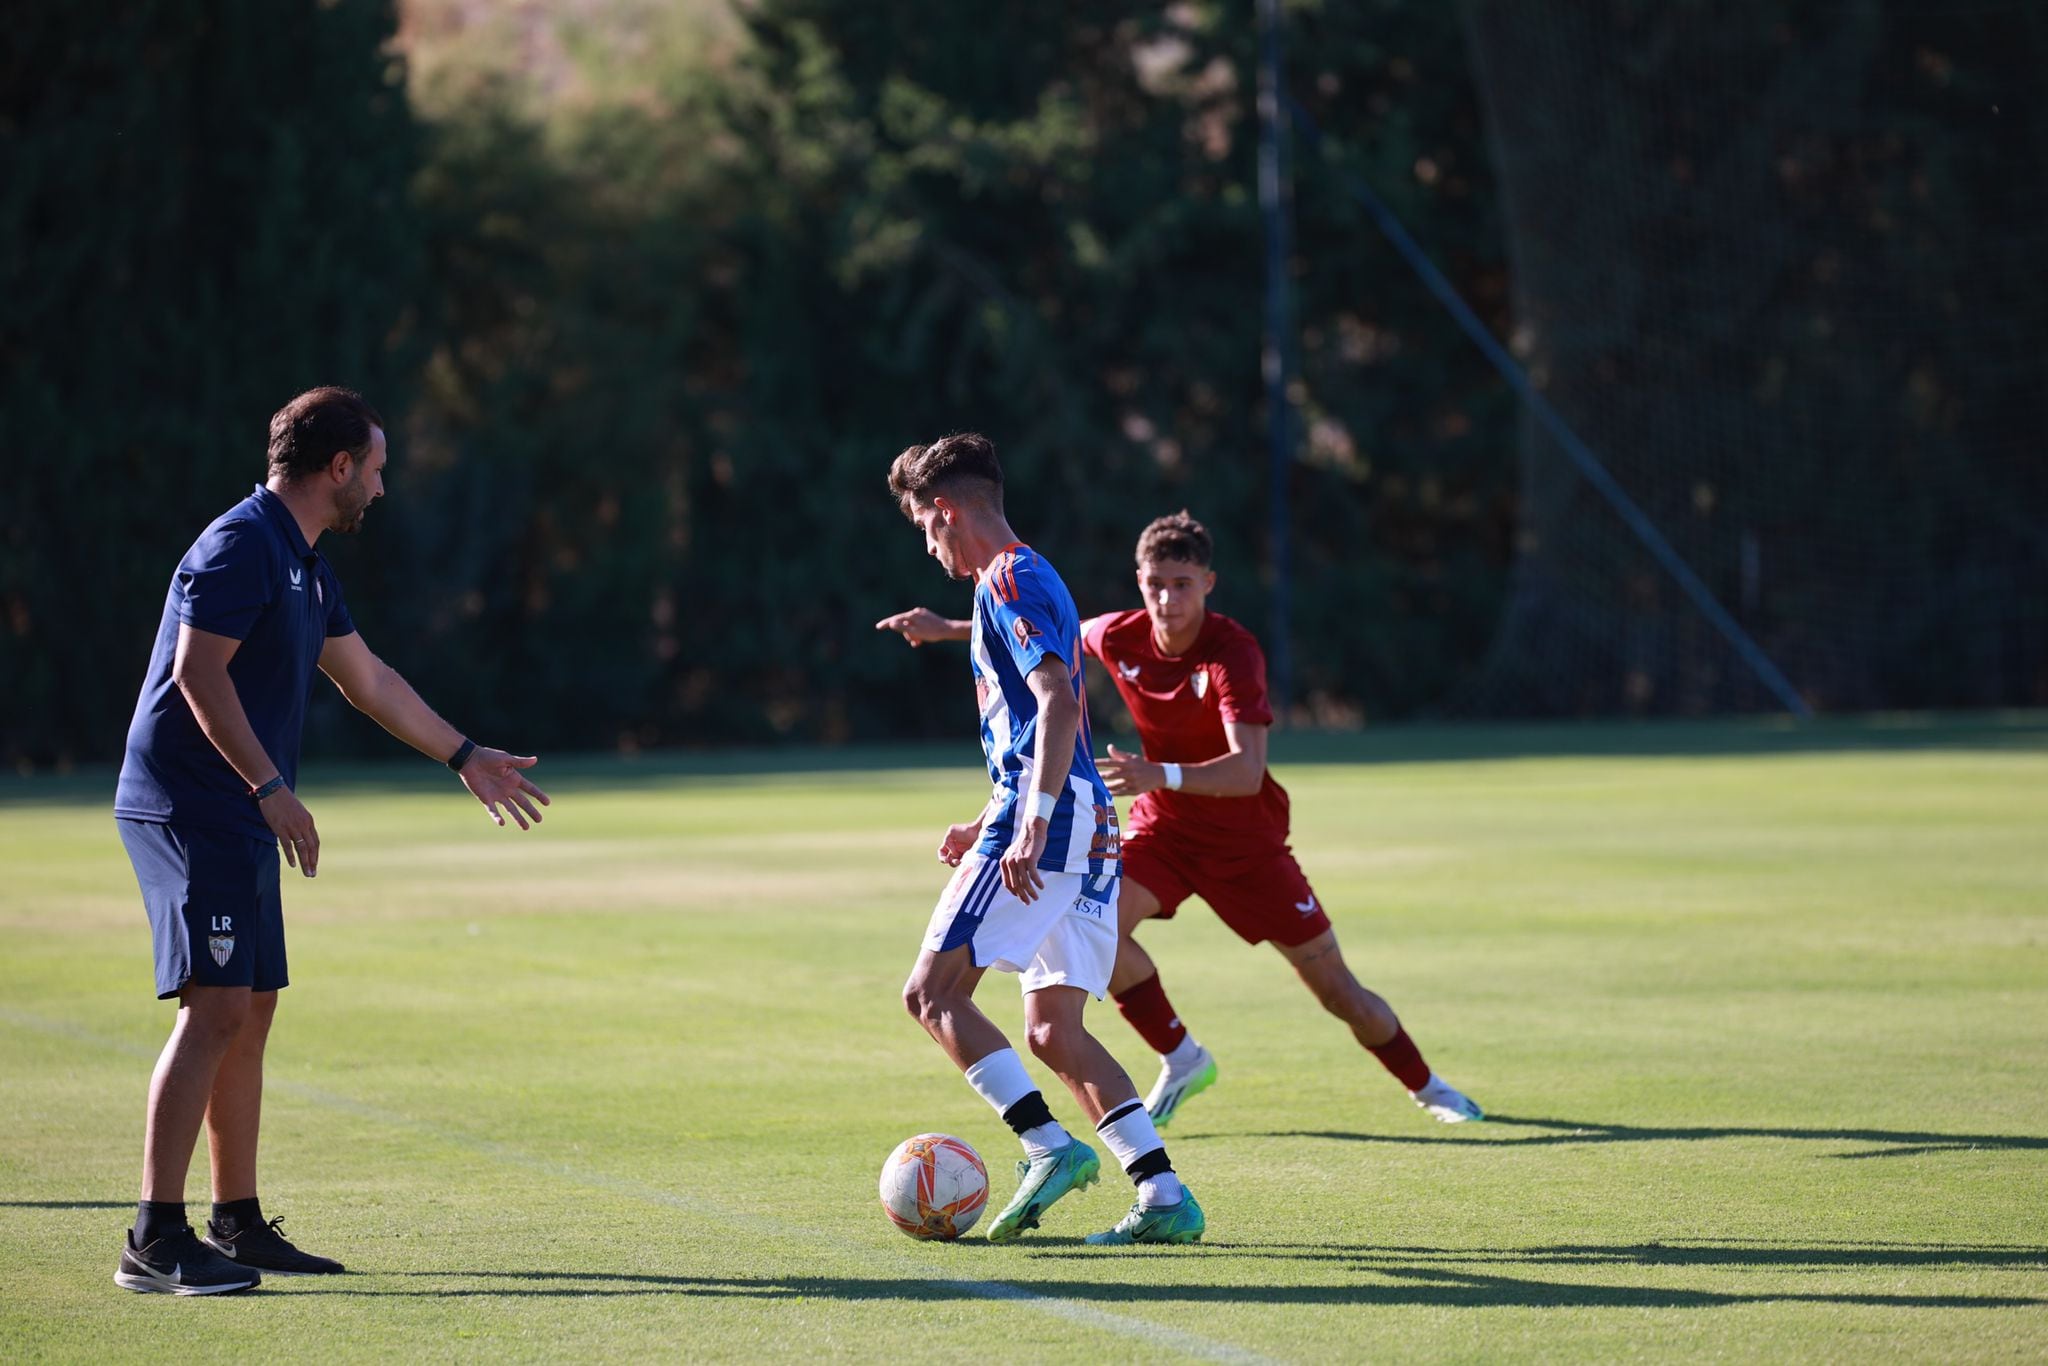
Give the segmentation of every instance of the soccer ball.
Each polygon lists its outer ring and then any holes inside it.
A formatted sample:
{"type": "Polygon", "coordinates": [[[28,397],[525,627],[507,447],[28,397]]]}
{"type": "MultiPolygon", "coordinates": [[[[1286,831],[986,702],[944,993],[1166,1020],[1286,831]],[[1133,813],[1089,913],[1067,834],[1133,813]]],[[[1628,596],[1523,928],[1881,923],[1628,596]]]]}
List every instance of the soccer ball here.
{"type": "Polygon", "coordinates": [[[879,1194],[884,1211],[899,1230],[916,1239],[954,1240],[973,1226],[986,1206],[989,1182],[983,1161],[969,1144],[950,1135],[927,1133],[907,1139],[888,1156],[880,1175],[879,1194]]]}

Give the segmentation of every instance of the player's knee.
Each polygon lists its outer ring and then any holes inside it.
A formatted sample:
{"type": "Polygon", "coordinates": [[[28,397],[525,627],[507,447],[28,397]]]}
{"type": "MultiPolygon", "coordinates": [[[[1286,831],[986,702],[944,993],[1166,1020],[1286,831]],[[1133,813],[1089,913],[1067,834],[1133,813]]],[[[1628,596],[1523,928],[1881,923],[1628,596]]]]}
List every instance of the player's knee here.
{"type": "Polygon", "coordinates": [[[1032,1053],[1041,1061],[1058,1070],[1070,1051],[1072,1029],[1066,1022],[1054,1019],[1034,1018],[1027,1022],[1027,1040],[1032,1053]]]}
{"type": "Polygon", "coordinates": [[[924,979],[914,979],[904,987],[903,1000],[907,1013],[929,1032],[936,1030],[957,1008],[960,1003],[956,998],[938,989],[924,979]]]}
{"type": "Polygon", "coordinates": [[[1138,926],[1158,913],[1161,904],[1150,892],[1134,884],[1126,883],[1120,893],[1118,909],[1120,936],[1127,941],[1138,926]]]}
{"type": "Polygon", "coordinates": [[[250,994],[246,992],[221,991],[188,996],[177,1025],[177,1030],[184,1045],[209,1050],[225,1049],[236,1039],[250,1019],[250,994]]]}

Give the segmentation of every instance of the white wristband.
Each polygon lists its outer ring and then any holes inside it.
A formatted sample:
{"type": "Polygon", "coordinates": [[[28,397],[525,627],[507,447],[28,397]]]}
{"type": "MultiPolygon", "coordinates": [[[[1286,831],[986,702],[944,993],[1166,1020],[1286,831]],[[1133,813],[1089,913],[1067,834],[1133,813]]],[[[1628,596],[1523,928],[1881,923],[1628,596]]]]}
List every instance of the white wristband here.
{"type": "Polygon", "coordinates": [[[1181,765],[1174,763],[1162,763],[1163,785],[1168,790],[1180,790],[1183,782],[1183,774],[1181,765]]]}
{"type": "Polygon", "coordinates": [[[1032,818],[1037,820],[1050,821],[1058,804],[1058,798],[1056,794],[1044,792],[1033,793],[1032,818]]]}

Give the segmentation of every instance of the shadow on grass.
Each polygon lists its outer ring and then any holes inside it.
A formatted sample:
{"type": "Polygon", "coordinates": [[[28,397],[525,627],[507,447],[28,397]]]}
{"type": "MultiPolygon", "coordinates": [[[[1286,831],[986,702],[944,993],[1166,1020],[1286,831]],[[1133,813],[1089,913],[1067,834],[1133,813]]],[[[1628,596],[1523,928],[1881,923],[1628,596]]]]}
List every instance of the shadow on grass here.
{"type": "MultiPolygon", "coordinates": [[[[1444,1262],[1457,1257],[1489,1262],[1517,1259],[1518,1254],[1437,1250],[1222,1245],[1211,1249],[1161,1249],[1158,1255],[1202,1260],[1251,1254],[1307,1260],[1344,1261],[1375,1279],[1345,1284],[1143,1284],[1084,1279],[860,1277],[801,1276],[783,1277],[691,1276],[613,1272],[491,1271],[401,1274],[405,1277],[486,1283],[425,1288],[359,1286],[328,1281],[299,1282],[288,1293],[403,1298],[583,1298],[672,1295],[763,1300],[917,1301],[1054,1299],[1113,1305],[1167,1304],[1254,1304],[1464,1307],[1594,1307],[1691,1309],[1783,1302],[1910,1308],[1987,1309],[2048,1305],[2048,1299],[2009,1295],[1913,1294],[1854,1291],[1715,1291],[1665,1287],[1588,1285],[1485,1272],[1444,1262]]],[[[1546,1252],[1608,1254],[1557,1258],[1578,1264],[1648,1264],[1628,1255],[1642,1249],[1528,1249],[1531,1261],[1546,1252]]],[[[1105,1253],[1053,1252],[1051,1256],[1129,1258],[1128,1250],[1105,1253]]],[[[2040,1249],[2011,1249],[2041,1259],[2040,1249]]]]}
{"type": "Polygon", "coordinates": [[[1555,1131],[1498,1137],[1428,1134],[1384,1134],[1323,1130],[1304,1130],[1174,1135],[1175,1144],[1227,1138],[1307,1138],[1390,1145],[1539,1146],[1763,1138],[1878,1145],[1867,1150],[1832,1154],[1836,1159],[1853,1160],[1975,1150],[2048,1150],[2048,1136],[1969,1134],[1846,1128],[1804,1128],[1745,1126],[1659,1127],[1489,1114],[1481,1132],[1504,1127],[1555,1131]]]}
{"type": "MultiPolygon", "coordinates": [[[[1684,1238],[1632,1244],[1563,1244],[1516,1248],[1446,1249],[1412,1245],[1293,1244],[1204,1242],[1205,1255],[1346,1263],[1385,1274],[1506,1265],[1678,1267],[1720,1267],[1745,1270],[1822,1272],[1849,1269],[1931,1268],[2048,1271],[2048,1248],[2021,1245],[1684,1238]]],[[[1058,1249],[1029,1249],[1034,1260],[1058,1259],[1075,1255],[1058,1249]]]]}
{"type": "Polygon", "coordinates": [[[26,1200],[0,1200],[0,1209],[31,1209],[65,1211],[94,1210],[133,1210],[136,1202],[132,1200],[121,1202],[98,1201],[26,1200]]]}

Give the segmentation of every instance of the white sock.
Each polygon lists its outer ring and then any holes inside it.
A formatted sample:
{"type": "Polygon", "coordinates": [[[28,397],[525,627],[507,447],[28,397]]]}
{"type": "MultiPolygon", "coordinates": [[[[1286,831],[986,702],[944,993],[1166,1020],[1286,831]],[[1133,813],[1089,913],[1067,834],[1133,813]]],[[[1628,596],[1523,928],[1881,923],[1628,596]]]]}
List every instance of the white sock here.
{"type": "Polygon", "coordinates": [[[1040,1125],[1024,1131],[1019,1136],[1028,1158],[1036,1159],[1069,1146],[1073,1141],[1072,1136],[1056,1120],[1051,1123],[1040,1125]]]}
{"type": "Polygon", "coordinates": [[[1097,1127],[1098,1132],[1115,1155],[1121,1168],[1127,1171],[1141,1157],[1163,1147],[1151,1118],[1142,1102],[1134,1099],[1112,1109],[1110,1113],[1097,1127]]]}
{"type": "Polygon", "coordinates": [[[1202,1052],[1201,1046],[1191,1034],[1185,1036],[1172,1052],[1161,1056],[1162,1063],[1171,1071],[1178,1072],[1190,1070],[1202,1052]]]}
{"type": "Polygon", "coordinates": [[[1448,1088],[1437,1075],[1432,1072],[1428,1080],[1421,1089],[1413,1093],[1416,1096],[1426,1096],[1448,1088]]]}
{"type": "Polygon", "coordinates": [[[1014,1049],[1005,1047],[987,1055],[967,1068],[964,1074],[968,1084],[1001,1115],[1030,1093],[1039,1089],[1032,1081],[1014,1049]]]}
{"type": "MultiPolygon", "coordinates": [[[[1134,1100],[1113,1109],[1097,1127],[1098,1132],[1126,1172],[1141,1158],[1164,1148],[1150,1116],[1141,1102],[1134,1100]]],[[[1150,1207],[1178,1204],[1182,1197],[1182,1187],[1177,1177],[1170,1171],[1136,1181],[1141,1204],[1150,1207]]]]}
{"type": "MultiPolygon", "coordinates": [[[[1003,1048],[982,1058],[968,1068],[965,1075],[969,1085],[1001,1115],[1039,1088],[1033,1083],[1014,1049],[1003,1048]]],[[[1034,1159],[1068,1146],[1073,1139],[1058,1122],[1037,1125],[1019,1135],[1028,1157],[1034,1159]]]]}

